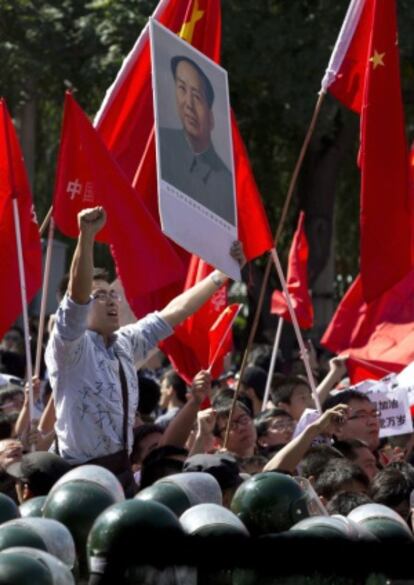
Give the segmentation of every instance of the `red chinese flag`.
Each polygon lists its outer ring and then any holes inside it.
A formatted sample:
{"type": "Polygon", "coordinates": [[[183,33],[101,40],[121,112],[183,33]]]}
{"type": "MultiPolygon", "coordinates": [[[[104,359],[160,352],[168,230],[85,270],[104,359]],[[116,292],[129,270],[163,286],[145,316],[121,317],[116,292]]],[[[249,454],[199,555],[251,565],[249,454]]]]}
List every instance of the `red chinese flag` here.
{"type": "Polygon", "coordinates": [[[39,229],[34,210],[31,192],[21,150],[16,133],[4,100],[0,99],[0,106],[0,268],[2,276],[2,285],[0,289],[0,339],[22,312],[21,289],[19,274],[15,226],[13,212],[13,200],[17,201],[20,226],[26,287],[27,302],[31,301],[41,286],[42,274],[42,255],[39,229]]]}
{"type": "MultiPolygon", "coordinates": [[[[210,346],[209,337],[209,330],[227,305],[227,295],[226,286],[223,286],[194,314],[175,329],[174,335],[161,342],[160,349],[167,354],[175,369],[189,385],[194,377],[201,369],[207,369],[209,365],[210,346]]],[[[194,254],[191,259],[185,286],[185,291],[205,278],[213,269],[194,254]]],[[[217,378],[222,372],[222,360],[217,360],[212,369],[212,377],[217,378]]]]}
{"type": "MultiPolygon", "coordinates": [[[[303,329],[308,329],[312,327],[314,318],[313,307],[308,288],[307,267],[307,263],[309,255],[309,249],[304,227],[304,213],[301,212],[299,218],[298,225],[294,235],[289,255],[287,275],[287,286],[299,325],[303,329]]],[[[272,296],[271,307],[271,313],[278,315],[286,321],[291,322],[291,319],[284,293],[281,291],[275,290],[272,296]]]]}
{"type": "Polygon", "coordinates": [[[408,183],[408,158],[400,82],[395,0],[376,0],[366,80],[363,109],[361,117],[361,146],[360,155],[361,177],[361,276],[365,301],[371,301],[396,284],[408,273],[412,266],[411,241],[411,222],[408,183]]]}
{"type": "Polygon", "coordinates": [[[233,346],[232,333],[232,326],[241,307],[241,304],[231,304],[220,314],[209,330],[209,341],[210,345],[209,356],[209,365],[216,363],[217,359],[222,361],[227,354],[231,351],[233,346]]]}
{"type": "Polygon", "coordinates": [[[351,384],[356,384],[368,379],[375,380],[379,380],[391,373],[398,373],[404,368],[400,365],[386,362],[382,362],[374,360],[368,361],[355,358],[348,358],[346,365],[351,384]]]}
{"type": "MultiPolygon", "coordinates": [[[[136,44],[125,61],[114,83],[108,92],[96,119],[95,124],[105,143],[153,214],[158,217],[154,135],[153,129],[154,123],[148,26],[146,26],[136,44]]],[[[154,14],[157,20],[216,62],[220,63],[221,27],[221,17],[220,0],[169,0],[160,2],[154,14]]],[[[269,226],[251,170],[248,157],[233,117],[232,126],[238,209],[239,237],[243,242],[248,261],[272,248],[272,238],[269,226]]]]}
{"type": "Polygon", "coordinates": [[[372,27],[374,0],[351,0],[350,4],[329,63],[326,73],[322,82],[322,90],[328,91],[346,106],[357,113],[361,113],[363,98],[367,58],[369,58],[369,44],[372,27]]]}
{"type": "Polygon", "coordinates": [[[122,282],[129,303],[136,297],[164,287],[175,281],[178,275],[183,273],[183,266],[168,241],[163,235],[158,225],[142,203],[113,159],[86,116],[69,92],[65,100],[65,108],[53,206],[55,223],[66,236],[78,237],[77,214],[80,209],[102,205],[107,213],[107,223],[96,238],[111,245],[119,276],[122,282]]]}
{"type": "MultiPolygon", "coordinates": [[[[414,360],[414,270],[411,270],[399,283],[371,303],[366,303],[363,298],[361,280],[358,276],[342,300],[330,324],[321,341],[323,345],[335,353],[347,353],[352,358],[367,361],[384,362],[402,368],[414,360]]],[[[392,367],[388,368],[393,371],[392,367]]]]}
{"type": "Polygon", "coordinates": [[[349,26],[344,25],[322,85],[352,109],[361,113],[361,140],[359,162],[361,170],[360,257],[361,276],[364,299],[370,302],[399,282],[413,266],[411,246],[412,234],[408,185],[407,149],[401,93],[395,0],[353,0],[346,19],[349,26]]]}

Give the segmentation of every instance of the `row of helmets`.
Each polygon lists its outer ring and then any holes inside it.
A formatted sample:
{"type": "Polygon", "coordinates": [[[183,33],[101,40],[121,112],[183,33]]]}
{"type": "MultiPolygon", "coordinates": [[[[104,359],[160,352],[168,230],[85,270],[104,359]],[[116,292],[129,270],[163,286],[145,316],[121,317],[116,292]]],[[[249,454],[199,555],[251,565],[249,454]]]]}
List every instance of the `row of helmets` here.
{"type": "MultiPolygon", "coordinates": [[[[246,480],[235,492],[230,511],[222,506],[222,492],[216,479],[207,473],[189,472],[165,477],[130,500],[125,500],[121,485],[112,473],[101,467],[86,465],[74,469],[61,478],[46,497],[35,498],[18,507],[6,496],[0,493],[0,584],[24,585],[29,584],[69,585],[89,576],[90,584],[119,583],[114,575],[126,575],[127,583],[196,583],[190,570],[183,575],[176,567],[170,572],[142,567],[146,560],[138,553],[146,541],[174,542],[174,538],[185,534],[206,536],[238,534],[247,537],[285,532],[330,535],[358,541],[396,538],[413,541],[412,534],[400,516],[387,507],[375,504],[367,504],[353,510],[348,517],[328,516],[309,483],[305,480],[274,472],[260,473],[246,480]],[[37,576],[31,578],[30,564],[37,576]]],[[[223,571],[221,581],[228,582],[228,572],[223,571]]],[[[160,548],[157,552],[161,558],[167,551],[160,548]]]]}

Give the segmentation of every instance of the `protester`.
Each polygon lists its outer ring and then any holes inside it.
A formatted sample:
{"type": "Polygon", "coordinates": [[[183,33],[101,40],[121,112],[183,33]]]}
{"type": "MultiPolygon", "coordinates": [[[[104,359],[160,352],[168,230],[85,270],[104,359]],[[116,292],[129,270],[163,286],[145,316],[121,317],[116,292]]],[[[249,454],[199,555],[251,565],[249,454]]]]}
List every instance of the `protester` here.
{"type": "MultiPolygon", "coordinates": [[[[129,495],[135,491],[133,475],[129,460],[129,453],[132,448],[132,431],[138,400],[138,383],[133,362],[143,358],[156,343],[171,334],[174,327],[202,306],[227,279],[225,275],[217,271],[169,303],[162,311],[150,315],[134,324],[119,329],[119,294],[111,288],[104,275],[93,273],[93,254],[95,237],[107,221],[103,207],[83,210],[78,214],[79,236],[71,265],[68,292],[59,307],[46,352],[46,362],[53,391],[56,413],[57,450],[65,460],[73,464],[92,462],[105,466],[117,474],[129,495]]],[[[240,244],[232,246],[232,255],[244,263],[240,244]]]]}
{"type": "Polygon", "coordinates": [[[184,405],[186,403],[187,393],[187,387],[184,380],[171,368],[164,373],[161,379],[161,397],[159,404],[163,412],[156,420],[155,422],[164,428],[167,426],[170,421],[184,405]]]}

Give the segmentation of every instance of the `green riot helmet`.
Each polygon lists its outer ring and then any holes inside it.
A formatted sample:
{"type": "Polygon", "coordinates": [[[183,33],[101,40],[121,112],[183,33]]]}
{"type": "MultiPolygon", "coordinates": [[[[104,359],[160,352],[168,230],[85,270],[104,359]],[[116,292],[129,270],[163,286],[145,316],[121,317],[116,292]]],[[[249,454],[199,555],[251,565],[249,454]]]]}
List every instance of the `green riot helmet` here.
{"type": "Polygon", "coordinates": [[[115,497],[108,491],[100,485],[91,482],[74,480],[63,484],[49,494],[45,503],[43,512],[44,517],[54,519],[60,522],[68,528],[73,538],[79,562],[80,572],[82,576],[87,572],[86,544],[89,532],[95,520],[101,513],[115,502],[115,497]]]}
{"type": "Polygon", "coordinates": [[[206,503],[193,506],[180,517],[180,522],[184,530],[188,534],[196,534],[201,536],[205,536],[239,534],[249,536],[248,530],[237,516],[232,512],[226,508],[216,504],[206,503]]]}
{"type": "Polygon", "coordinates": [[[36,559],[27,557],[17,553],[9,554],[2,552],[0,555],[0,585],[54,585],[52,577],[47,567],[36,559]]]}
{"type": "Polygon", "coordinates": [[[390,540],[413,541],[413,536],[406,523],[400,515],[390,508],[384,505],[375,503],[369,503],[357,507],[350,512],[348,516],[351,520],[361,525],[370,531],[378,538],[380,542],[386,542],[390,540]]]}
{"type": "Polygon", "coordinates": [[[183,490],[173,483],[157,482],[152,485],[140,491],[135,497],[135,499],[146,501],[155,501],[167,506],[179,518],[187,509],[191,507],[191,503],[188,497],[183,490]]]}
{"type": "Polygon", "coordinates": [[[220,486],[217,480],[210,474],[203,472],[187,472],[185,473],[180,473],[167,476],[157,481],[154,485],[164,484],[173,485],[182,490],[187,497],[191,506],[203,503],[214,503],[220,505],[222,504],[222,494],[220,486]]]}
{"type": "Polygon", "coordinates": [[[46,500],[47,496],[37,496],[30,499],[22,503],[19,507],[21,516],[24,518],[27,517],[42,517],[43,513],[43,507],[46,500]]]}
{"type": "Polygon", "coordinates": [[[339,518],[324,516],[314,516],[312,517],[308,517],[291,527],[289,531],[295,533],[306,533],[313,537],[332,538],[351,540],[356,540],[356,531],[351,525],[344,522],[339,518]]]}
{"type": "Polygon", "coordinates": [[[73,569],[76,559],[73,539],[68,529],[63,525],[55,520],[35,517],[28,517],[11,521],[0,526],[0,549],[3,550],[15,547],[30,547],[45,551],[51,554],[60,560],[70,568],[68,569],[73,569]]]}
{"type": "Polygon", "coordinates": [[[379,542],[378,538],[371,532],[361,524],[357,523],[348,517],[337,514],[332,515],[332,517],[337,519],[346,525],[350,531],[350,533],[352,540],[360,542],[379,542]]]}
{"type": "Polygon", "coordinates": [[[53,486],[50,492],[51,493],[66,483],[76,481],[87,481],[99,485],[112,495],[115,502],[120,502],[125,500],[124,491],[120,482],[112,472],[100,466],[89,464],[87,465],[82,465],[73,469],[60,478],[53,486]]]}
{"type": "Polygon", "coordinates": [[[6,494],[0,493],[0,525],[6,522],[20,517],[20,512],[18,507],[16,503],[8,496],[6,494]]]}
{"type": "Polygon", "coordinates": [[[96,575],[104,575],[115,571],[124,574],[125,570],[146,562],[148,550],[156,549],[161,541],[173,543],[183,534],[179,521],[172,511],[162,504],[154,501],[147,501],[132,499],[114,505],[102,513],[95,522],[89,534],[87,549],[90,573],[96,575]]]}
{"type": "Polygon", "coordinates": [[[285,531],[301,520],[311,515],[308,508],[306,494],[302,487],[290,476],[275,472],[264,472],[255,475],[246,481],[237,489],[231,504],[231,509],[240,519],[253,536],[285,531]]]}
{"type": "MultiPolygon", "coordinates": [[[[24,558],[34,559],[38,561],[43,565],[47,567],[52,578],[53,585],[75,585],[75,581],[71,571],[67,565],[63,563],[57,558],[51,554],[37,549],[26,547],[15,547],[2,552],[1,555],[18,555],[24,558]]],[[[32,585],[38,585],[34,581],[32,585]]]]}

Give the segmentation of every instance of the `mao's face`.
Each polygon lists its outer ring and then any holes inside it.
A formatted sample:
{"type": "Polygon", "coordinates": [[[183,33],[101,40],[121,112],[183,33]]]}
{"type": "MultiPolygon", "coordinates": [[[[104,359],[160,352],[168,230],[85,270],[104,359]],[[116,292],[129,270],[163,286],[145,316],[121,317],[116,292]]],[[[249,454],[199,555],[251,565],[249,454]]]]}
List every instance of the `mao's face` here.
{"type": "Polygon", "coordinates": [[[188,137],[193,144],[201,149],[207,148],[210,142],[210,134],[214,126],[213,115],[206,99],[204,84],[197,71],[191,64],[185,61],[182,61],[177,64],[175,82],[176,100],[178,113],[184,129],[188,137]]]}

